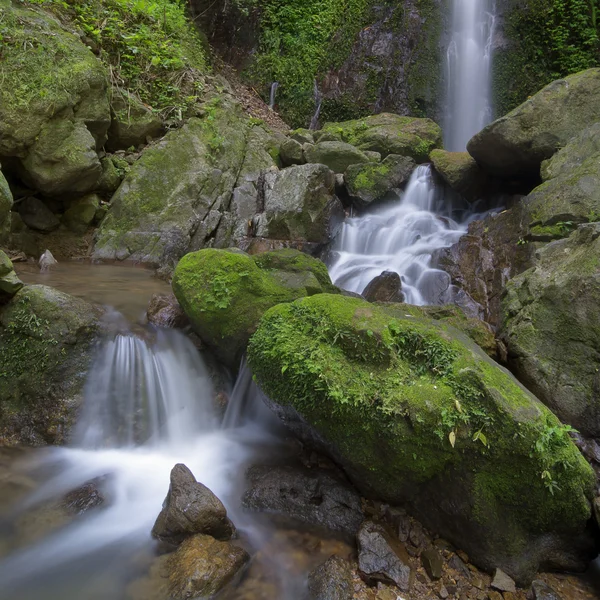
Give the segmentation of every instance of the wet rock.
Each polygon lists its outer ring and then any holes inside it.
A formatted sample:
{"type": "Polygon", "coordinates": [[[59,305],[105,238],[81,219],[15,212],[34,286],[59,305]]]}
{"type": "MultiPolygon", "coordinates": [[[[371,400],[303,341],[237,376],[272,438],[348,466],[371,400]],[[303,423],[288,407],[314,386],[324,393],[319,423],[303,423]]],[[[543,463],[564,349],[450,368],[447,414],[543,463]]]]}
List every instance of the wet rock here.
{"type": "Polygon", "coordinates": [[[528,600],[562,600],[562,597],[556,592],[548,585],[542,581],[538,580],[533,580],[530,592],[528,595],[528,600]]]}
{"type": "Polygon", "coordinates": [[[164,503],[163,508],[152,529],[152,536],[170,545],[177,546],[190,536],[199,533],[210,535],[220,540],[230,540],[236,530],[227,516],[227,512],[221,501],[205,486],[197,481],[190,470],[184,464],[178,464],[171,470],[169,491],[164,503]]]}
{"type": "Polygon", "coordinates": [[[17,276],[14,270],[12,262],[6,254],[0,249],[0,303],[4,303],[11,299],[24,285],[22,281],[17,276]]]}
{"type": "Polygon", "coordinates": [[[180,329],[189,325],[189,320],[173,294],[154,294],[149,303],[147,310],[147,318],[148,322],[159,327],[175,328],[180,329]]]}
{"type": "Polygon", "coordinates": [[[550,243],[538,252],[535,267],[512,279],[507,285],[502,304],[502,322],[499,334],[508,349],[508,363],[518,376],[562,421],[575,427],[584,435],[593,437],[600,435],[600,398],[598,394],[600,361],[600,331],[597,327],[600,317],[600,309],[597,300],[600,289],[600,224],[583,224],[568,238],[550,243]]]}
{"type": "Polygon", "coordinates": [[[430,157],[435,170],[449,186],[452,189],[469,201],[474,201],[480,198],[485,189],[488,178],[484,171],[480,168],[472,157],[466,152],[451,152],[440,149],[436,149],[431,152],[430,157]]]}
{"type": "Polygon", "coordinates": [[[23,221],[29,228],[46,233],[50,232],[56,229],[60,226],[60,221],[44,203],[40,199],[33,197],[28,197],[18,202],[18,211],[23,221]]]}
{"type": "Polygon", "coordinates": [[[343,559],[337,556],[332,556],[324,563],[315,569],[309,574],[308,581],[308,587],[310,596],[310,600],[352,600],[354,591],[352,571],[349,563],[343,559]]]}
{"type": "Polygon", "coordinates": [[[404,298],[401,279],[397,272],[390,271],[385,271],[373,279],[366,287],[362,294],[364,298],[371,302],[403,302],[404,298]]]}
{"type": "Polygon", "coordinates": [[[344,173],[349,166],[369,162],[369,158],[361,151],[352,145],[341,141],[324,141],[316,144],[309,148],[305,153],[305,158],[308,163],[321,164],[325,165],[335,173],[344,173]]]}
{"type": "Polygon", "coordinates": [[[108,132],[107,149],[111,152],[122,149],[126,149],[147,143],[148,139],[160,137],[165,130],[161,119],[132,94],[122,89],[113,89],[111,101],[112,117],[111,124],[108,132]]]}
{"type": "Polygon", "coordinates": [[[384,197],[390,191],[401,186],[407,182],[416,165],[413,159],[409,157],[390,154],[381,162],[370,162],[366,164],[355,164],[348,167],[345,172],[344,178],[349,196],[357,203],[364,206],[384,197]]]}
{"type": "Polygon", "coordinates": [[[443,573],[443,559],[440,553],[435,548],[431,548],[424,551],[421,555],[421,561],[430,579],[435,580],[441,578],[443,573]]]}
{"type": "Polygon", "coordinates": [[[233,580],[250,560],[248,553],[243,549],[228,542],[218,541],[208,535],[195,535],[182,542],[178,549],[168,557],[167,564],[169,575],[169,593],[172,600],[186,600],[199,597],[211,597],[233,580]]]}
{"type": "Polygon", "coordinates": [[[555,152],[583,129],[600,119],[600,107],[596,100],[600,91],[600,69],[595,68],[577,73],[551,83],[505,116],[491,123],[469,141],[467,149],[480,166],[492,173],[506,177],[517,176],[525,176],[538,177],[541,162],[551,157],[555,152]]]}
{"type": "Polygon", "coordinates": [[[102,489],[102,484],[106,482],[106,477],[94,479],[67,493],[63,498],[62,505],[70,514],[81,515],[90,510],[104,505],[106,501],[106,496],[102,489]]]}
{"type": "Polygon", "coordinates": [[[359,570],[366,576],[371,579],[394,583],[401,591],[408,591],[412,582],[412,574],[409,562],[409,557],[401,543],[393,538],[384,527],[371,521],[365,521],[361,526],[357,536],[359,570]]]}
{"type": "Polygon", "coordinates": [[[325,470],[317,469],[302,469],[289,466],[255,466],[250,468],[246,476],[248,488],[241,499],[246,508],[289,516],[309,524],[322,526],[335,531],[339,531],[354,535],[358,529],[363,518],[359,496],[357,492],[325,470]]]}
{"type": "Polygon", "coordinates": [[[303,145],[294,139],[289,138],[284,141],[280,147],[280,159],[283,165],[287,166],[304,164],[306,161],[303,152],[303,145]]]}
{"type": "Polygon", "coordinates": [[[514,580],[505,573],[500,569],[496,569],[491,583],[491,587],[497,590],[504,592],[516,592],[516,586],[514,580]]]}

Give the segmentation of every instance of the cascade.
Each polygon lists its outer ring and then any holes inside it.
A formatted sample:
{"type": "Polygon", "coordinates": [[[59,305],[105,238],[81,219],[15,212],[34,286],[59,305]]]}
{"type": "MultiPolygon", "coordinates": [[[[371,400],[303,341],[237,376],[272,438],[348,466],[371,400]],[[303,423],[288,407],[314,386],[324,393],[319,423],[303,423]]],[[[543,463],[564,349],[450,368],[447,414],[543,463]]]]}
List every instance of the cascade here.
{"type": "Polygon", "coordinates": [[[317,81],[315,78],[314,83],[314,93],[313,91],[315,106],[315,112],[312,117],[310,122],[309,129],[312,130],[316,130],[319,124],[319,120],[322,104],[322,95],[319,90],[317,81]]]}
{"type": "Polygon", "coordinates": [[[451,40],[447,48],[445,77],[447,85],[447,100],[444,133],[445,149],[452,151],[464,151],[470,138],[492,120],[490,67],[495,20],[495,11],[494,0],[453,0],[451,40]]]}
{"type": "Polygon", "coordinates": [[[273,82],[271,86],[270,93],[269,109],[274,110],[275,106],[276,98],[276,93],[279,86],[279,82],[273,82]]]}

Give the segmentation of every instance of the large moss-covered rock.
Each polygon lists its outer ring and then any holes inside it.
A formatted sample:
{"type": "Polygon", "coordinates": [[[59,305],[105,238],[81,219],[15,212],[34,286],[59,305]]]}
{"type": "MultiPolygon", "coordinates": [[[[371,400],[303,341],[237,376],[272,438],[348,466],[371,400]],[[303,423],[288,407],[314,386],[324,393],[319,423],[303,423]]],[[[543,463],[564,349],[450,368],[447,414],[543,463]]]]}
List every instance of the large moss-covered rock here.
{"type": "Polygon", "coordinates": [[[502,305],[502,318],[501,335],[507,345],[510,364],[523,382],[563,420],[587,435],[600,436],[600,357],[600,308],[598,301],[600,290],[600,224],[584,224],[567,239],[553,242],[540,251],[535,266],[510,281],[502,305]]]}
{"type": "Polygon", "coordinates": [[[0,94],[0,156],[21,158],[23,173],[39,190],[50,194],[65,191],[75,184],[77,191],[87,191],[100,174],[100,164],[94,150],[104,143],[110,122],[106,71],[101,63],[76,35],[66,29],[51,15],[36,7],[27,8],[6,2],[2,4],[3,25],[8,34],[4,36],[2,61],[0,68],[2,87],[0,94]]]}
{"type": "Polygon", "coordinates": [[[480,198],[484,190],[487,180],[486,175],[471,156],[466,152],[451,152],[440,149],[434,149],[429,156],[435,170],[450,187],[459,194],[468,200],[474,201],[480,198]]]}
{"type": "Polygon", "coordinates": [[[72,231],[78,233],[84,233],[93,222],[100,205],[101,200],[97,194],[89,194],[71,202],[69,207],[62,216],[62,222],[72,231]]]}
{"type": "Polygon", "coordinates": [[[361,151],[349,144],[341,141],[323,141],[313,145],[309,145],[304,154],[307,162],[323,164],[330,168],[334,173],[344,173],[347,168],[351,165],[365,163],[369,162],[369,158],[361,151]]]}
{"type": "Polygon", "coordinates": [[[10,233],[11,229],[11,214],[13,202],[13,198],[7,182],[2,173],[0,171],[0,243],[5,241],[10,233]]]}
{"type": "Polygon", "coordinates": [[[579,132],[600,119],[600,105],[597,100],[600,94],[600,69],[590,69],[553,82],[506,115],[488,125],[470,140],[467,147],[469,152],[481,167],[492,173],[507,177],[516,176],[538,177],[541,162],[549,158],[579,132]]]}
{"type": "Polygon", "coordinates": [[[364,119],[335,123],[326,123],[322,129],[339,134],[344,141],[357,147],[362,150],[375,151],[380,153],[384,157],[390,154],[395,154],[412,157],[418,163],[427,162],[430,151],[442,146],[442,136],[440,127],[429,119],[405,117],[390,113],[381,113],[364,119]]]}
{"type": "Polygon", "coordinates": [[[81,392],[95,341],[100,332],[98,320],[102,313],[100,309],[78,298],[73,297],[46,286],[24,286],[0,312],[0,438],[4,444],[23,443],[29,444],[64,443],[81,401],[81,392]]]}
{"type": "Polygon", "coordinates": [[[600,220],[600,123],[596,123],[578,134],[562,149],[550,159],[542,163],[542,175],[545,181],[531,192],[523,202],[529,215],[532,239],[547,241],[567,236],[579,223],[600,220]]]}
{"type": "Polygon", "coordinates": [[[329,168],[321,164],[309,164],[293,167],[280,171],[271,170],[264,175],[263,203],[262,210],[254,218],[254,234],[259,237],[287,240],[298,240],[321,244],[327,243],[333,236],[336,228],[343,221],[343,209],[340,201],[335,195],[335,175],[329,168]]]}
{"type": "Polygon", "coordinates": [[[407,182],[416,165],[412,158],[398,155],[390,154],[380,163],[357,164],[349,167],[344,174],[344,180],[350,197],[361,205],[367,205],[378,199],[382,198],[387,192],[399,187],[407,182]]]}
{"type": "Polygon", "coordinates": [[[14,270],[12,262],[6,254],[0,249],[0,304],[7,302],[11,298],[23,287],[23,283],[17,276],[14,270]]]}
{"type": "Polygon", "coordinates": [[[339,463],[362,492],[390,503],[408,503],[426,526],[465,550],[476,564],[486,569],[501,568],[522,583],[529,581],[540,567],[582,568],[593,550],[585,533],[590,514],[594,474],[556,417],[509,374],[454,328],[415,317],[396,318],[360,299],[322,294],[274,307],[265,314],[248,347],[249,364],[272,409],[305,441],[317,445],[339,463]]]}
{"type": "Polygon", "coordinates": [[[254,332],[263,313],[269,308],[281,302],[289,302],[303,296],[325,292],[335,291],[324,264],[318,260],[295,250],[283,250],[265,253],[252,257],[238,251],[207,249],[185,255],[181,260],[174,273],[172,285],[176,297],[198,335],[229,366],[236,368],[250,336],[254,332]]]}

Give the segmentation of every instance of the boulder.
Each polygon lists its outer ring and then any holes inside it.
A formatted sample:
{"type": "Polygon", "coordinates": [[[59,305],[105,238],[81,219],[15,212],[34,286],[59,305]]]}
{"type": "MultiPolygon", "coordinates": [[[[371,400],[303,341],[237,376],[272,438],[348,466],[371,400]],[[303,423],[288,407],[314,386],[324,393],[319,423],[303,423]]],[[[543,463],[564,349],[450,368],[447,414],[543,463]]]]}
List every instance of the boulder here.
{"type": "Polygon", "coordinates": [[[343,220],[343,209],[340,201],[335,195],[335,177],[333,172],[322,164],[308,164],[293,167],[280,171],[268,171],[264,177],[263,204],[262,211],[254,217],[254,236],[282,240],[299,240],[325,245],[335,234],[337,228],[343,220]]]}
{"type": "Polygon", "coordinates": [[[302,145],[307,144],[305,143],[313,144],[315,141],[314,135],[317,133],[307,129],[300,128],[300,129],[293,130],[290,134],[290,138],[298,142],[302,145]]]}
{"type": "Polygon", "coordinates": [[[480,199],[488,182],[488,177],[471,156],[466,152],[451,152],[440,149],[436,149],[431,152],[429,157],[435,170],[441,177],[449,187],[469,201],[475,201],[480,199]]]}
{"type": "Polygon", "coordinates": [[[351,166],[345,171],[344,178],[349,196],[360,205],[367,205],[383,197],[394,188],[398,188],[407,182],[416,165],[413,159],[409,157],[391,154],[386,157],[382,162],[370,162],[366,164],[356,164],[351,166]]]}
{"type": "Polygon", "coordinates": [[[189,321],[174,295],[172,294],[154,294],[151,298],[147,310],[147,319],[149,323],[159,327],[174,328],[183,328],[189,325],[189,321]]]}
{"type": "Polygon", "coordinates": [[[123,150],[147,143],[148,139],[160,137],[164,132],[164,126],[159,116],[154,113],[134,95],[122,89],[113,89],[111,101],[112,117],[106,147],[109,151],[123,150]]]}
{"type": "Polygon", "coordinates": [[[297,164],[304,164],[306,161],[303,152],[303,145],[295,139],[288,138],[280,145],[280,154],[279,154],[281,162],[284,166],[289,166],[297,164]]]}
{"type": "Polygon", "coordinates": [[[289,466],[254,466],[246,473],[247,487],[241,502],[245,508],[282,515],[301,521],[310,525],[318,525],[334,531],[355,535],[363,518],[360,497],[354,489],[327,471],[318,469],[302,469],[289,466]]]}
{"type": "Polygon", "coordinates": [[[600,106],[597,101],[600,90],[600,68],[594,68],[554,81],[506,115],[488,125],[468,142],[467,150],[480,166],[490,173],[505,177],[538,177],[541,163],[550,157],[583,129],[600,120],[600,106]]]}
{"type": "Polygon", "coordinates": [[[12,262],[6,254],[0,249],[0,304],[6,303],[9,300],[22,288],[24,284],[17,276],[14,270],[12,262]]]}
{"type": "Polygon", "coordinates": [[[206,249],[186,255],[178,264],[172,282],[174,294],[199,337],[230,367],[237,368],[250,336],[254,332],[263,313],[272,306],[307,295],[335,291],[323,262],[295,250],[280,250],[251,257],[240,251],[206,249]]]}
{"type": "Polygon", "coordinates": [[[567,236],[579,223],[600,221],[600,122],[582,131],[550,159],[542,163],[542,175],[545,181],[531,192],[523,201],[524,209],[529,216],[530,238],[534,240],[547,241],[567,236]]]}
{"type": "Polygon", "coordinates": [[[97,194],[89,194],[71,202],[69,207],[62,216],[62,222],[67,228],[76,233],[84,233],[92,224],[95,220],[96,214],[100,206],[101,200],[97,194]]]}
{"type": "Polygon", "coordinates": [[[369,159],[365,154],[353,146],[341,141],[323,141],[309,147],[305,153],[306,162],[311,163],[323,164],[330,168],[334,173],[344,173],[349,166],[362,163],[368,163],[369,159]]]}
{"type": "Polygon", "coordinates": [[[35,197],[27,197],[18,203],[17,207],[20,216],[27,227],[44,233],[48,233],[56,229],[60,226],[60,222],[58,218],[47,206],[43,201],[35,197]]]}
{"type": "Polygon", "coordinates": [[[402,544],[381,525],[370,521],[364,521],[357,535],[359,571],[369,579],[393,583],[402,591],[408,591],[411,587],[413,576],[409,561],[409,556],[402,544]]]}
{"type": "Polygon", "coordinates": [[[585,435],[595,437],[600,435],[600,395],[599,391],[600,347],[600,310],[597,300],[600,289],[600,223],[582,225],[568,238],[550,243],[538,252],[535,266],[508,282],[502,305],[502,318],[500,336],[507,346],[509,364],[520,379],[565,422],[577,428],[585,435]]]}
{"type": "Polygon", "coordinates": [[[442,147],[442,135],[440,127],[429,119],[406,117],[390,113],[383,113],[362,119],[337,123],[325,123],[323,130],[339,134],[343,141],[353,145],[362,150],[379,152],[383,159],[390,154],[394,154],[411,157],[418,163],[426,162],[432,149],[442,147]]]}
{"type": "Polygon", "coordinates": [[[394,505],[405,504],[429,528],[468,553],[479,567],[486,569],[501,568],[519,582],[529,582],[540,567],[582,568],[593,551],[593,543],[586,529],[590,516],[594,473],[556,417],[515,379],[461,333],[448,325],[423,318],[393,316],[363,300],[324,293],[273,307],[263,317],[248,346],[248,363],[271,408],[295,434],[335,460],[362,493],[394,505]]]}
{"type": "Polygon", "coordinates": [[[105,157],[101,159],[102,174],[96,184],[96,190],[101,193],[111,195],[118,189],[123,177],[117,168],[113,157],[105,157]]]}
{"type": "Polygon", "coordinates": [[[235,578],[250,560],[248,553],[243,549],[228,542],[218,541],[208,535],[196,535],[185,540],[173,554],[169,555],[166,564],[169,580],[168,591],[170,600],[186,600],[199,597],[206,598],[211,597],[223,588],[235,578]]]}
{"type": "Polygon", "coordinates": [[[69,514],[77,516],[81,515],[93,509],[103,506],[107,501],[107,497],[103,489],[103,484],[107,478],[106,476],[96,478],[87,482],[75,489],[68,492],[62,499],[62,506],[69,514]]]}
{"type": "Polygon", "coordinates": [[[156,520],[152,530],[153,537],[172,546],[177,546],[194,534],[206,534],[220,540],[230,540],[236,530],[227,516],[227,512],[221,501],[213,494],[211,490],[196,480],[191,471],[184,464],[178,464],[171,470],[169,492],[163,504],[163,508],[156,520]]]}
{"type": "Polygon", "coordinates": [[[5,37],[3,48],[3,70],[5,74],[0,101],[0,157],[15,157],[19,159],[21,176],[38,190],[46,194],[89,191],[100,175],[100,164],[94,149],[101,147],[105,140],[110,121],[107,71],[95,55],[81,42],[80,38],[65,27],[54,16],[35,7],[29,7],[8,3],[4,8],[6,17],[11,24],[9,37],[5,37]]]}
{"type": "Polygon", "coordinates": [[[82,390],[88,368],[92,358],[95,344],[102,332],[99,320],[103,313],[102,309],[87,302],[42,285],[33,285],[22,288],[0,311],[0,440],[7,445],[17,444],[38,445],[49,443],[64,444],[82,401],[82,390]]]}
{"type": "Polygon", "coordinates": [[[443,574],[443,557],[435,548],[431,548],[424,551],[421,555],[421,562],[430,579],[437,580],[441,578],[443,574]]]}
{"type": "Polygon", "coordinates": [[[491,587],[497,590],[504,592],[508,592],[515,593],[516,589],[515,582],[505,573],[500,569],[496,569],[491,583],[491,587]]]}
{"type": "Polygon", "coordinates": [[[317,568],[310,572],[308,579],[309,600],[352,600],[354,597],[354,585],[351,567],[347,561],[338,556],[334,555],[317,568]]]}
{"type": "Polygon", "coordinates": [[[376,277],[367,285],[362,294],[367,301],[372,302],[389,302],[398,303],[403,302],[404,296],[402,289],[402,282],[398,273],[391,271],[385,271],[376,277]]]}
{"type": "Polygon", "coordinates": [[[0,171],[0,244],[4,243],[8,238],[11,231],[11,214],[13,203],[13,198],[7,182],[2,173],[0,171]]]}
{"type": "Polygon", "coordinates": [[[562,596],[561,596],[556,592],[547,584],[540,580],[536,580],[532,582],[531,591],[531,600],[562,600],[562,596]]]}

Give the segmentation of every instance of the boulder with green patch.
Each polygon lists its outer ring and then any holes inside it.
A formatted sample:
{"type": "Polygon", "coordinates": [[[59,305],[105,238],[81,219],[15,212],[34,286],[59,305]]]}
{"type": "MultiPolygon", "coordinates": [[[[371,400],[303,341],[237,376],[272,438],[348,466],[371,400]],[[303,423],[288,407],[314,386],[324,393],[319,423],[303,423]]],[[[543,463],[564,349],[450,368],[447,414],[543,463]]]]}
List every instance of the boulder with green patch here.
{"type": "Polygon", "coordinates": [[[263,317],[248,347],[248,360],[255,378],[267,397],[268,404],[302,440],[328,453],[344,470],[364,494],[392,504],[408,504],[425,525],[467,552],[476,564],[485,569],[501,568],[523,585],[541,568],[581,569],[594,554],[594,544],[587,530],[595,479],[591,469],[557,418],[536,398],[464,336],[450,326],[424,318],[390,316],[386,311],[359,299],[323,294],[272,307],[263,317]]]}
{"type": "Polygon", "coordinates": [[[349,166],[369,162],[369,158],[361,151],[350,144],[340,141],[321,141],[309,147],[304,154],[307,163],[314,163],[323,164],[330,168],[334,173],[344,173],[349,166]]]}
{"type": "Polygon", "coordinates": [[[600,68],[586,70],[553,82],[506,115],[488,125],[470,140],[467,147],[469,152],[481,167],[491,173],[505,177],[519,176],[537,178],[539,174],[540,164],[551,156],[571,139],[585,128],[600,120],[600,104],[597,100],[600,93],[600,68]]]}
{"type": "Polygon", "coordinates": [[[11,214],[13,203],[13,198],[7,182],[2,173],[0,171],[0,243],[6,242],[11,230],[11,214]]]}
{"type": "Polygon", "coordinates": [[[360,205],[367,205],[381,198],[394,189],[398,188],[407,182],[416,165],[411,157],[389,154],[381,163],[375,162],[353,165],[348,168],[343,176],[349,196],[360,205]]]}
{"type": "Polygon", "coordinates": [[[73,232],[78,233],[84,233],[92,224],[96,218],[96,214],[100,207],[101,200],[97,194],[89,194],[71,202],[69,207],[62,216],[62,223],[73,232]]]}
{"type": "Polygon", "coordinates": [[[326,266],[320,261],[295,250],[282,250],[251,256],[240,251],[229,250],[205,249],[185,255],[180,261],[174,273],[172,285],[177,300],[190,320],[195,331],[206,344],[213,349],[217,356],[232,368],[237,368],[250,336],[254,332],[263,313],[271,307],[282,302],[289,302],[303,296],[335,291],[328,274],[326,266]]]}
{"type": "Polygon", "coordinates": [[[452,189],[471,202],[480,199],[485,189],[487,181],[487,176],[470,155],[466,152],[451,152],[440,149],[434,149],[429,156],[435,170],[448,185],[452,189]]]}
{"type": "Polygon", "coordinates": [[[8,256],[0,249],[0,304],[4,303],[11,299],[23,286],[23,282],[19,279],[14,270],[12,262],[8,256]]]}
{"type": "Polygon", "coordinates": [[[92,356],[94,344],[101,332],[100,320],[102,309],[46,286],[35,285],[23,287],[0,311],[0,440],[5,444],[41,445],[51,443],[61,444],[67,441],[70,428],[74,423],[82,398],[82,389],[92,356]]]}
{"type": "Polygon", "coordinates": [[[323,129],[340,135],[343,141],[353,145],[362,150],[379,152],[383,158],[390,154],[395,154],[412,157],[417,163],[427,162],[431,150],[442,146],[442,135],[440,127],[429,119],[407,117],[389,113],[382,113],[377,115],[366,117],[362,119],[337,123],[326,123],[323,129]]]}
{"type": "Polygon", "coordinates": [[[514,278],[508,284],[502,306],[501,336],[507,346],[509,363],[522,381],[564,421],[579,429],[585,435],[600,436],[600,327],[600,308],[598,301],[600,290],[600,223],[581,225],[569,238],[553,242],[540,250],[534,267],[514,278]]]}

